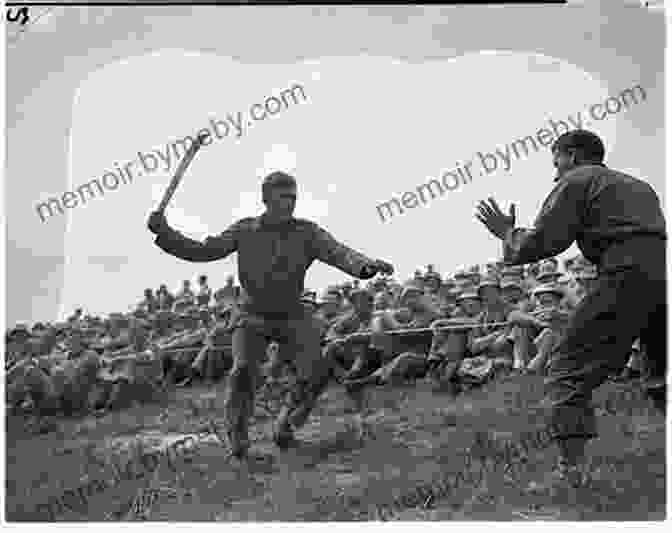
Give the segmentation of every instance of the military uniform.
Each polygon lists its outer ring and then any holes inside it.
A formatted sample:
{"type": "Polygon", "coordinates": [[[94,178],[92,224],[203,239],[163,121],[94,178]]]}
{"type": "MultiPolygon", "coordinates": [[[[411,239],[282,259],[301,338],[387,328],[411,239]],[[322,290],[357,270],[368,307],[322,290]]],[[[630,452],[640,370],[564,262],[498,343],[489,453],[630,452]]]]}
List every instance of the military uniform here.
{"type": "MultiPolygon", "coordinates": [[[[538,321],[548,324],[548,327],[540,328],[533,325],[517,325],[513,327],[514,339],[514,358],[515,368],[526,369],[532,372],[541,372],[545,369],[548,358],[561,339],[568,324],[570,314],[559,305],[548,307],[537,307],[528,311],[529,315],[538,321]]],[[[563,295],[563,291],[555,285],[542,285],[533,290],[533,297],[545,293],[555,293],[559,302],[563,295]]]]}
{"type": "Polygon", "coordinates": [[[358,315],[355,311],[350,311],[344,316],[336,320],[332,325],[327,332],[325,340],[326,345],[324,351],[325,357],[337,364],[336,368],[340,367],[345,370],[349,371],[357,359],[367,359],[366,354],[370,341],[370,337],[372,316],[363,317],[358,315]],[[339,342],[339,339],[355,333],[364,333],[368,335],[362,337],[362,340],[349,342],[346,344],[339,342]]]}
{"type": "MultiPolygon", "coordinates": [[[[576,241],[583,255],[598,267],[599,275],[595,289],[582,299],[571,319],[566,333],[550,360],[547,396],[552,406],[552,422],[559,439],[574,437],[586,439],[597,436],[594,411],[589,405],[591,393],[615,371],[622,369],[626,363],[633,341],[639,336],[651,355],[654,375],[664,382],[666,370],[666,315],[665,222],[659,198],[651,186],[644,182],[600,164],[580,165],[565,174],[558,182],[545,201],[533,229],[511,229],[504,238],[504,260],[510,264],[524,264],[559,254],[576,241]]],[[[665,387],[648,390],[658,407],[665,410],[665,387]]]]}
{"type": "MultiPolygon", "coordinates": [[[[389,382],[406,378],[422,376],[426,372],[428,365],[428,355],[418,345],[418,340],[411,338],[407,340],[402,336],[395,336],[387,335],[390,342],[381,344],[387,348],[383,353],[383,365],[378,371],[381,383],[389,382]]],[[[441,316],[439,310],[431,308],[421,313],[413,313],[411,321],[408,325],[408,329],[416,329],[427,328],[441,316]]],[[[376,341],[380,344],[380,338],[376,341]]]]}
{"type": "Polygon", "coordinates": [[[372,377],[380,383],[384,383],[396,379],[407,377],[422,375],[426,368],[427,354],[420,344],[416,336],[409,336],[391,335],[387,332],[401,327],[407,329],[420,329],[429,327],[431,323],[440,318],[441,314],[438,306],[429,295],[425,293],[421,282],[414,280],[405,283],[398,300],[403,304],[407,294],[411,292],[416,294],[417,302],[397,311],[382,311],[374,319],[372,323],[372,333],[370,347],[377,360],[368,365],[369,371],[376,366],[381,366],[372,377]]]}
{"type": "Polygon", "coordinates": [[[296,429],[304,423],[318,396],[328,382],[330,369],[320,350],[320,325],[301,303],[305,274],[312,262],[318,259],[354,277],[372,277],[369,268],[375,261],[336,241],[329,233],[313,222],[293,218],[285,222],[274,223],[265,215],[239,220],[218,236],[209,237],[203,242],[194,241],[169,228],[164,228],[154,241],[161,249],[177,257],[194,262],[205,262],[223,259],[237,250],[239,277],[242,288],[239,306],[234,311],[231,327],[234,364],[230,374],[228,394],[225,404],[226,417],[232,436],[238,441],[233,444],[234,454],[248,447],[248,422],[253,413],[259,366],[269,339],[279,340],[281,357],[293,360],[300,388],[288,398],[288,404],[280,416],[284,422],[288,418],[296,429]]]}

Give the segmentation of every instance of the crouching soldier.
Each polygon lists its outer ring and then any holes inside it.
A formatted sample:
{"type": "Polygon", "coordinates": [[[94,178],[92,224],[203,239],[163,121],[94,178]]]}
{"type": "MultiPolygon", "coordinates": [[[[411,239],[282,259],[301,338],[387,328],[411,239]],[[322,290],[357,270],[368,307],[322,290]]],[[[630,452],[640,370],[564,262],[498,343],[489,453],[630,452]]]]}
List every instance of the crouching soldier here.
{"type": "Polygon", "coordinates": [[[533,297],[538,301],[538,306],[530,313],[538,322],[532,322],[529,327],[520,327],[520,318],[525,314],[514,315],[513,321],[519,321],[514,342],[520,343],[520,353],[524,360],[529,362],[525,367],[528,372],[537,373],[544,373],[549,357],[561,340],[569,321],[570,313],[561,308],[561,304],[564,294],[561,289],[552,285],[542,285],[533,290],[533,297]],[[529,355],[536,354],[530,361],[529,355]],[[541,331],[538,326],[542,326],[541,331]]]}
{"type": "Polygon", "coordinates": [[[508,315],[514,308],[502,300],[499,281],[495,279],[485,279],[478,285],[478,294],[483,304],[483,309],[478,319],[480,326],[471,330],[468,346],[470,354],[474,356],[483,356],[493,360],[494,368],[510,368],[512,364],[513,344],[510,327],[500,325],[507,321],[508,315]],[[500,324],[492,326],[496,323],[500,324]]]}
{"type": "Polygon", "coordinates": [[[392,266],[382,261],[375,261],[343,245],[315,223],[293,217],[297,192],[294,178],[282,172],[274,172],[265,178],[262,188],[262,195],[266,210],[261,216],[239,220],[219,235],[200,242],[188,238],[169,227],[162,211],[155,212],[149,217],[148,228],[157,235],[155,244],[171,255],[193,262],[207,262],[222,259],[237,251],[239,275],[242,288],[241,302],[232,319],[232,345],[234,361],[230,376],[225,407],[228,437],[232,454],[237,457],[244,457],[249,447],[248,422],[253,413],[260,363],[269,340],[279,341],[281,357],[292,360],[297,371],[298,387],[288,398],[277,419],[274,434],[275,443],[284,449],[294,442],[293,432],[304,424],[319,395],[327,385],[331,372],[327,359],[320,355],[320,325],[300,302],[307,268],[317,259],[358,278],[369,279],[379,273],[392,273],[392,266]]]}
{"type": "MultiPolygon", "coordinates": [[[[329,329],[325,337],[324,357],[329,361],[337,378],[346,380],[362,370],[366,371],[376,358],[376,353],[370,353],[371,332],[373,317],[373,296],[365,289],[356,289],[350,293],[349,298],[353,309],[344,316],[336,321],[329,329]]],[[[369,371],[373,370],[373,366],[369,371]]]]}
{"type": "Polygon", "coordinates": [[[192,376],[199,377],[203,379],[206,384],[212,384],[231,368],[232,364],[231,343],[231,334],[227,320],[223,314],[218,314],[216,323],[212,327],[206,337],[203,347],[196,357],[191,365],[192,376]]]}
{"type": "Polygon", "coordinates": [[[416,336],[406,340],[400,335],[391,334],[393,330],[426,328],[440,317],[441,313],[424,291],[423,287],[415,281],[405,284],[399,297],[400,312],[388,311],[381,312],[373,319],[371,340],[368,354],[371,359],[361,366],[355,365],[355,371],[350,374],[346,383],[348,390],[353,392],[368,384],[382,385],[388,383],[397,383],[406,379],[425,376],[428,366],[428,354],[424,347],[419,345],[416,336]]]}
{"type": "Polygon", "coordinates": [[[69,416],[88,407],[89,393],[95,388],[98,373],[101,367],[100,357],[94,352],[88,349],[88,343],[83,339],[80,330],[74,329],[66,340],[68,351],[62,354],[55,354],[38,358],[26,359],[11,369],[7,376],[9,403],[19,407],[26,399],[30,399],[35,410],[41,414],[53,414],[60,411],[69,416]]]}
{"type": "Polygon", "coordinates": [[[428,361],[428,374],[436,389],[455,394],[457,393],[457,381],[459,368],[469,352],[468,348],[471,330],[477,323],[475,318],[465,318],[439,319],[430,325],[434,331],[428,361]]]}
{"type": "Polygon", "coordinates": [[[199,314],[185,314],[180,316],[181,324],[185,329],[170,338],[155,343],[157,357],[162,363],[165,384],[174,383],[184,386],[190,383],[194,377],[193,362],[202,348],[202,344],[208,336],[209,330],[206,323],[202,319],[199,314]]]}

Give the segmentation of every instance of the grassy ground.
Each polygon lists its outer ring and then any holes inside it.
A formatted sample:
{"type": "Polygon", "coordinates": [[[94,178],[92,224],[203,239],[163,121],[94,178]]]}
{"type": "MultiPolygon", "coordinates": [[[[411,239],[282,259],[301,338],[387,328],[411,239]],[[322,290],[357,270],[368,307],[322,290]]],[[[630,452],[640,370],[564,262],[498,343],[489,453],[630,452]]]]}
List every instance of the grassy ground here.
{"type": "MultiPolygon", "coordinates": [[[[595,393],[595,403],[609,409],[599,411],[600,438],[588,444],[594,480],[590,486],[569,492],[552,491],[545,480],[557,454],[555,447],[530,452],[526,462],[510,472],[491,467],[450,489],[404,508],[391,502],[444,474],[465,469],[459,452],[469,449],[479,431],[497,439],[519,440],[522,433],[543,427],[543,414],[537,406],[542,396],[541,378],[519,377],[494,383],[456,398],[430,391],[427,384],[370,390],[367,419],[372,433],[361,442],[353,425],[349,401],[337,385],[326,393],[306,426],[297,436],[304,442],[298,449],[280,453],[270,442],[271,419],[259,408],[252,430],[252,457],[245,466],[226,461],[225,450],[214,436],[201,442],[190,456],[177,461],[175,472],[164,463],[143,479],[122,481],[88,498],[86,503],[72,503],[53,519],[63,521],[131,520],[140,517],[132,502],[137,494],[145,494],[145,518],[155,521],[239,521],[466,520],[661,520],[665,518],[665,422],[633,384],[607,384],[595,393]]],[[[221,422],[224,385],[209,389],[197,387],[172,391],[158,402],[99,417],[58,421],[49,433],[35,435],[25,431],[25,419],[7,419],[6,520],[40,520],[35,510],[37,504],[82,484],[82,477],[112,479],[112,470],[90,464],[92,454],[102,457],[122,453],[124,443],[141,435],[176,436],[196,431],[209,421],[221,422]]]]}

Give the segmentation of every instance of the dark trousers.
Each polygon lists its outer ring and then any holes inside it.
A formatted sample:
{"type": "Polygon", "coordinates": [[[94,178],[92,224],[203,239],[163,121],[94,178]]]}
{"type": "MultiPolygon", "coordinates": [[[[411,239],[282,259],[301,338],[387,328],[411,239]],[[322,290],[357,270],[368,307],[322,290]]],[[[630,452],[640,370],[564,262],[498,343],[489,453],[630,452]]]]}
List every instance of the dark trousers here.
{"type": "Polygon", "coordinates": [[[230,372],[228,393],[225,404],[227,423],[243,438],[247,438],[249,418],[254,414],[254,399],[260,376],[260,364],[270,339],[278,341],[280,345],[279,355],[282,360],[292,364],[297,374],[297,389],[288,395],[286,401],[288,408],[282,411],[289,417],[294,427],[299,427],[306,421],[320,394],[328,384],[331,368],[327,359],[322,357],[320,348],[321,326],[310,313],[295,318],[278,320],[239,311],[232,319],[231,327],[233,331],[232,339],[233,367],[230,372]]]}
{"type": "Polygon", "coordinates": [[[557,438],[579,437],[589,439],[597,436],[595,413],[590,404],[592,391],[601,385],[611,375],[622,370],[627,363],[633,342],[639,337],[646,348],[653,378],[663,385],[647,390],[658,408],[665,410],[665,381],[667,362],[667,312],[664,250],[660,261],[600,274],[595,290],[584,297],[571,319],[565,334],[551,357],[548,377],[546,381],[546,395],[551,407],[551,426],[557,438]]]}

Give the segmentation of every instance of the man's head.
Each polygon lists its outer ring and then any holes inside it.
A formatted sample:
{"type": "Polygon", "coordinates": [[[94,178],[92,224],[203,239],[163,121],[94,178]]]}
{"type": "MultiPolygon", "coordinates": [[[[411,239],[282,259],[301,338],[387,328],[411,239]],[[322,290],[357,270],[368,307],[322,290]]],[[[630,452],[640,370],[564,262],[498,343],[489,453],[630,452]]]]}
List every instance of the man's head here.
{"type": "Polygon", "coordinates": [[[153,290],[150,288],[146,288],[144,291],[144,296],[146,299],[150,299],[153,298],[153,290]]]}
{"type": "Polygon", "coordinates": [[[422,284],[415,280],[413,280],[404,284],[399,299],[399,306],[408,308],[412,311],[418,311],[423,308],[424,288],[422,284]]]}
{"type": "Polygon", "coordinates": [[[470,317],[474,317],[481,311],[482,307],[482,303],[480,298],[477,292],[472,290],[467,290],[462,293],[457,300],[457,303],[465,314],[470,317]]]}
{"type": "Polygon", "coordinates": [[[21,344],[28,342],[32,337],[30,332],[25,324],[17,324],[14,329],[7,333],[6,337],[6,341],[21,344]]]}
{"type": "Polygon", "coordinates": [[[425,275],[424,280],[424,284],[430,291],[434,293],[438,292],[441,287],[442,282],[441,278],[439,274],[433,271],[432,271],[425,275]]]}
{"type": "Polygon", "coordinates": [[[563,134],[552,144],[551,149],[553,157],[553,163],[557,170],[556,177],[556,181],[561,178],[567,172],[580,165],[591,164],[602,164],[605,154],[605,148],[601,139],[594,133],[584,130],[577,129],[563,134]]]}
{"type": "Polygon", "coordinates": [[[198,281],[199,285],[203,285],[207,284],[208,279],[207,276],[208,275],[201,275],[198,277],[198,281]]]}
{"type": "Polygon", "coordinates": [[[262,198],[266,208],[266,213],[275,220],[280,221],[288,220],[292,218],[296,204],[297,192],[297,187],[295,179],[291,176],[283,172],[278,171],[270,174],[264,179],[262,186],[262,198]]]}

